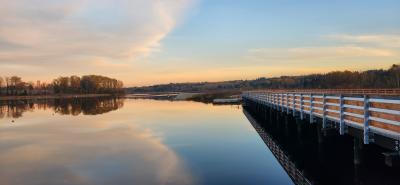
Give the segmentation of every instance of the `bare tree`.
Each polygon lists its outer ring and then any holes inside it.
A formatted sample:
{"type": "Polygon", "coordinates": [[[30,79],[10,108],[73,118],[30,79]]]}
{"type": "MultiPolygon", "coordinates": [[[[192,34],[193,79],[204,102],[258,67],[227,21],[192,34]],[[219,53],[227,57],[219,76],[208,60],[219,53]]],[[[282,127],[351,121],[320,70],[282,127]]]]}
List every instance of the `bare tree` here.
{"type": "Polygon", "coordinates": [[[2,95],[2,88],[4,84],[4,80],[1,76],[0,79],[0,95],[2,95]]]}
{"type": "Polygon", "coordinates": [[[19,91],[22,87],[22,81],[20,77],[16,76],[13,76],[9,79],[12,92],[13,95],[17,95],[18,93],[18,89],[19,91]]]}
{"type": "Polygon", "coordinates": [[[9,93],[10,79],[11,78],[7,77],[5,78],[6,88],[6,95],[7,95],[11,94],[9,93]]]}
{"type": "Polygon", "coordinates": [[[400,88],[400,65],[396,65],[394,64],[389,70],[389,71],[393,76],[394,85],[396,88],[400,88]]]}

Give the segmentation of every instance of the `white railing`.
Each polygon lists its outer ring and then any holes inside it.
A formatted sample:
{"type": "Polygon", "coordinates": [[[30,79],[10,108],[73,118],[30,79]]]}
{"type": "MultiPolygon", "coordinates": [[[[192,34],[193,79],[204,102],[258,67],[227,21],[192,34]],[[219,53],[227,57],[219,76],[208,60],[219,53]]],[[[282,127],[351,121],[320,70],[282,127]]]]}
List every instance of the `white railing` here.
{"type": "Polygon", "coordinates": [[[378,134],[398,140],[400,140],[400,101],[397,97],[383,98],[383,96],[378,98],[369,97],[368,95],[358,96],[331,95],[315,93],[302,93],[278,91],[277,92],[261,91],[251,91],[242,93],[243,99],[257,102],[271,107],[283,112],[291,113],[292,112],[294,116],[299,113],[301,119],[304,119],[304,114],[309,115],[310,124],[314,122],[316,117],[322,118],[322,124],[325,128],[328,120],[339,123],[339,130],[340,134],[345,134],[345,126],[349,126],[363,130],[364,136],[364,143],[367,144],[370,142],[370,133],[378,134]]]}

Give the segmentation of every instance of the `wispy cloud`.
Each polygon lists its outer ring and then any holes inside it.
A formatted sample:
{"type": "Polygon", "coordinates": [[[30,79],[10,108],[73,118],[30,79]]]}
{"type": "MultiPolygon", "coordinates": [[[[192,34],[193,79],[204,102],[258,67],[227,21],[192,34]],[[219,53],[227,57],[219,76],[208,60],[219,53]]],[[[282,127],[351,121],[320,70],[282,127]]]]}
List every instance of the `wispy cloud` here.
{"type": "Polygon", "coordinates": [[[330,47],[308,47],[286,48],[265,48],[253,49],[249,50],[249,56],[256,60],[308,60],[313,61],[317,60],[330,59],[351,58],[356,57],[392,57],[397,55],[397,53],[393,51],[384,49],[376,48],[368,48],[356,46],[334,46],[330,47]]]}
{"type": "Polygon", "coordinates": [[[400,52],[397,47],[400,47],[400,35],[359,35],[337,34],[335,35],[330,35],[321,37],[324,42],[328,42],[328,45],[310,46],[286,48],[260,48],[250,49],[246,58],[251,60],[260,61],[316,61],[320,62],[336,60],[339,64],[340,60],[369,60],[373,59],[377,60],[384,59],[391,59],[400,57],[400,52]]]}
{"type": "MultiPolygon", "coordinates": [[[[100,58],[108,61],[98,64],[102,66],[117,61],[131,62],[140,57],[146,56],[159,47],[161,40],[175,27],[191,4],[192,0],[155,1],[143,0],[18,0],[12,1],[0,0],[0,70],[2,65],[41,65],[47,68],[75,68],[74,64],[84,65],[88,64],[93,65],[100,58]]],[[[81,72],[91,72],[95,73],[97,69],[89,69],[81,68],[81,72]]]]}
{"type": "Polygon", "coordinates": [[[340,34],[333,34],[335,35],[330,35],[326,36],[326,38],[339,41],[348,43],[369,44],[377,45],[383,47],[400,47],[400,35],[390,34],[381,34],[361,35],[340,34]]]}

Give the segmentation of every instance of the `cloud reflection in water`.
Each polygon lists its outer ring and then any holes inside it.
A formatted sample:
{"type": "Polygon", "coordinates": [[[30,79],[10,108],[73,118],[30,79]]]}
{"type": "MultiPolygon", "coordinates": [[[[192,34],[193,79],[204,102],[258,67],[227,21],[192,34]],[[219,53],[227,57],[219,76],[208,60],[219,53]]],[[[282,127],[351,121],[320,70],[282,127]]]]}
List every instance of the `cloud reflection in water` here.
{"type": "Polygon", "coordinates": [[[16,185],[23,184],[38,185],[71,184],[81,185],[90,184],[117,184],[121,185],[128,184],[194,184],[195,180],[178,156],[149,131],[141,129],[132,124],[114,124],[97,121],[86,122],[93,119],[78,119],[74,117],[62,117],[61,122],[55,123],[50,121],[37,125],[26,125],[22,127],[11,127],[0,130],[0,184],[11,184],[16,185]]]}

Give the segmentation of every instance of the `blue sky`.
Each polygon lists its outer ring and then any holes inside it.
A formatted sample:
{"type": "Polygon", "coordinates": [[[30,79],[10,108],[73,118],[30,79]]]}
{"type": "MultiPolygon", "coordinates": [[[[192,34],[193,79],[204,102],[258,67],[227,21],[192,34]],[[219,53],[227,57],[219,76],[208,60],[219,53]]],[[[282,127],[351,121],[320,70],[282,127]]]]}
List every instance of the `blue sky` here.
{"type": "Polygon", "coordinates": [[[61,75],[96,73],[107,75],[122,79],[127,85],[143,85],[173,82],[230,80],[235,79],[250,79],[263,76],[295,75],[348,69],[353,70],[362,70],[374,68],[387,68],[392,64],[400,62],[400,1],[380,0],[333,0],[329,1],[305,0],[265,0],[261,1],[255,0],[175,0],[165,1],[127,0],[73,1],[59,0],[55,6],[52,1],[37,8],[31,6],[33,1],[17,0],[18,4],[0,0],[6,13],[0,13],[0,48],[7,48],[0,52],[0,72],[7,75],[13,73],[27,78],[46,79],[61,75]],[[43,66],[55,69],[43,76],[43,66]],[[83,64],[88,68],[76,68],[83,64]],[[60,17],[56,21],[50,17],[60,17]],[[31,24],[33,20],[41,24],[31,24]],[[26,29],[32,32],[20,31],[26,29]]]}

